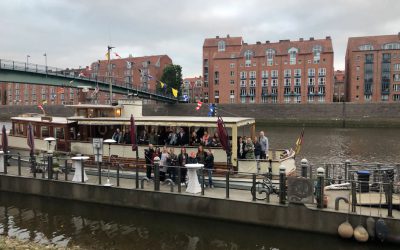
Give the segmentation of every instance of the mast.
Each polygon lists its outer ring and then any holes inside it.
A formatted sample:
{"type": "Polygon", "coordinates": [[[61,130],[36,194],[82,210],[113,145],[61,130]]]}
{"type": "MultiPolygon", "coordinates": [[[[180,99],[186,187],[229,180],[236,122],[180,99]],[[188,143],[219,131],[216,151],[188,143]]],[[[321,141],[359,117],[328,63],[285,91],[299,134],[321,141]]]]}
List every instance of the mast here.
{"type": "Polygon", "coordinates": [[[107,55],[108,63],[108,68],[109,84],[109,95],[110,105],[112,105],[112,81],[111,70],[111,66],[110,62],[111,52],[112,48],[116,48],[114,47],[113,47],[109,45],[108,45],[107,49],[108,49],[107,55]]]}

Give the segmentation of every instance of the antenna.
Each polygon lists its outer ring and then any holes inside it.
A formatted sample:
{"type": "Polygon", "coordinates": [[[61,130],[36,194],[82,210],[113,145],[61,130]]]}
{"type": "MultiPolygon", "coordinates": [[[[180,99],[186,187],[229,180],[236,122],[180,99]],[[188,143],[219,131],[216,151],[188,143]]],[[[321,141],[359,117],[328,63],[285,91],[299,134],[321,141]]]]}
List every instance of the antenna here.
{"type": "Polygon", "coordinates": [[[108,68],[109,85],[109,95],[110,105],[111,105],[113,100],[112,99],[112,84],[111,67],[110,62],[111,54],[111,50],[116,47],[114,47],[109,45],[107,47],[107,52],[108,68]]]}

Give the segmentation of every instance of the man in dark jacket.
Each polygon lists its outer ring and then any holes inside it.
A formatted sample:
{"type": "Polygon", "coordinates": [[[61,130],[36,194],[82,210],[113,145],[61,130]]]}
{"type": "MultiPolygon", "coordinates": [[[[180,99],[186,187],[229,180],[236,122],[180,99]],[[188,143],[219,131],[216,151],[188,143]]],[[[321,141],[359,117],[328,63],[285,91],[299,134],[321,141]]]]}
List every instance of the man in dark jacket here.
{"type": "Polygon", "coordinates": [[[208,148],[207,153],[205,160],[205,169],[207,170],[208,174],[208,183],[210,188],[214,188],[212,180],[212,176],[214,167],[214,157],[212,152],[210,148],[209,150],[208,148]]]}
{"type": "Polygon", "coordinates": [[[257,171],[259,174],[260,170],[260,161],[259,161],[261,157],[262,146],[261,146],[260,142],[259,142],[257,137],[256,136],[253,138],[254,150],[255,158],[257,162],[257,171]]]}
{"type": "Polygon", "coordinates": [[[184,146],[189,144],[189,138],[187,134],[186,132],[185,134],[184,128],[183,130],[182,126],[177,134],[177,145],[184,146]]]}
{"type": "Polygon", "coordinates": [[[155,150],[154,152],[153,145],[151,144],[149,144],[149,148],[147,149],[145,149],[145,154],[146,170],[146,174],[147,178],[151,179],[151,175],[153,163],[153,157],[155,150]]]}

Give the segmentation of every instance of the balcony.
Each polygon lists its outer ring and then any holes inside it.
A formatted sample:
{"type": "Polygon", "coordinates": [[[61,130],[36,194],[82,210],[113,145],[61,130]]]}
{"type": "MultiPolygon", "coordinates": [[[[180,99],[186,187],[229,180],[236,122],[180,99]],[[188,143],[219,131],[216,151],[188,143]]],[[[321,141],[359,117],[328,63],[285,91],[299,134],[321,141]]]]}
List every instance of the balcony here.
{"type": "Polygon", "coordinates": [[[241,87],[246,87],[246,83],[242,83],[241,81],[240,86],[241,87]]]}
{"type": "Polygon", "coordinates": [[[268,75],[262,75],[262,79],[268,79],[268,75]]]}
{"type": "Polygon", "coordinates": [[[242,80],[246,80],[247,78],[247,76],[243,75],[241,75],[240,78],[242,80]]]}
{"type": "Polygon", "coordinates": [[[297,78],[301,78],[301,74],[295,74],[294,77],[297,78]]]}
{"type": "Polygon", "coordinates": [[[320,72],[319,71],[318,76],[326,76],[326,72],[320,72]]]}

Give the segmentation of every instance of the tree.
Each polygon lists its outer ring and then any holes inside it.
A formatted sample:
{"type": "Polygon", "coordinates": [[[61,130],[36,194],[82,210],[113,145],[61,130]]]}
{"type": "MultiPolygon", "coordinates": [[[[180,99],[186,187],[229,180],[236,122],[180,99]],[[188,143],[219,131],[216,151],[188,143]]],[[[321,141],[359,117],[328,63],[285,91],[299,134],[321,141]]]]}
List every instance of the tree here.
{"type": "Polygon", "coordinates": [[[178,94],[180,97],[181,93],[181,86],[183,81],[182,78],[182,66],[178,65],[171,64],[166,66],[163,71],[162,77],[161,77],[160,81],[167,85],[165,90],[163,90],[160,85],[161,84],[157,84],[157,90],[164,93],[171,93],[171,88],[177,89],[178,90],[178,94]]]}

